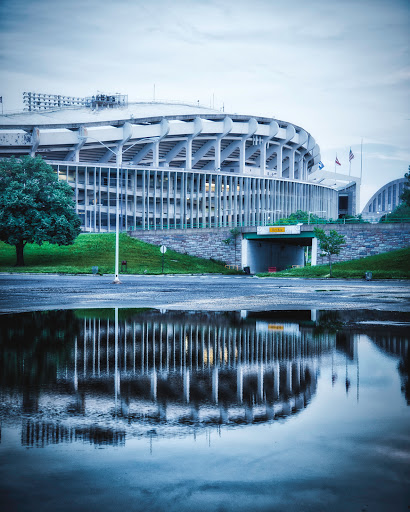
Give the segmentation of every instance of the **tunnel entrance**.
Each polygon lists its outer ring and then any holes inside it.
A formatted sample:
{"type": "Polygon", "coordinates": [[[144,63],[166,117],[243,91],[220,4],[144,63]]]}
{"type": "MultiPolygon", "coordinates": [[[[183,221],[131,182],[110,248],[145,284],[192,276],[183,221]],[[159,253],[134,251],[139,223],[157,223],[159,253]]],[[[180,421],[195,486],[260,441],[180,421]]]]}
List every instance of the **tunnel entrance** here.
{"type": "MultiPolygon", "coordinates": [[[[243,267],[248,266],[251,273],[258,273],[267,272],[274,267],[278,271],[297,266],[303,267],[311,257],[312,253],[312,245],[316,245],[314,236],[306,233],[294,235],[260,235],[249,233],[244,236],[242,251],[242,263],[243,267]]],[[[312,264],[316,264],[315,260],[312,264]]]]}

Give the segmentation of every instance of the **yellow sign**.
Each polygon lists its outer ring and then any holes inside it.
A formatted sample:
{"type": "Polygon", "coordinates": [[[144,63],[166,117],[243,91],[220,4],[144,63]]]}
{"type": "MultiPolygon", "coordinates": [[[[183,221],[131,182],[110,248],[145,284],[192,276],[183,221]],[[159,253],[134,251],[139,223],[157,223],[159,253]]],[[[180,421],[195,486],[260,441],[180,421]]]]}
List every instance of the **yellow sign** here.
{"type": "Polygon", "coordinates": [[[268,326],[268,330],[277,330],[282,331],[284,330],[284,326],[282,325],[273,324],[269,324],[268,326]]]}
{"type": "Polygon", "coordinates": [[[280,232],[284,233],[285,231],[285,227],[270,227],[269,230],[269,232],[280,232]]]}

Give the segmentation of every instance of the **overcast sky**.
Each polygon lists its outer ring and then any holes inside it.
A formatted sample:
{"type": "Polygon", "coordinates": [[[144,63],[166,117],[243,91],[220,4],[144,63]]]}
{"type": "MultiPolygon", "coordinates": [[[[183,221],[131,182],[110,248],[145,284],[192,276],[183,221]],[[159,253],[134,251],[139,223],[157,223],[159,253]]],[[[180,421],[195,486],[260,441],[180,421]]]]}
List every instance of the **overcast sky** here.
{"type": "Polygon", "coordinates": [[[97,91],[126,93],[130,100],[153,99],[155,83],[156,99],[182,100],[209,105],[214,100],[216,108],[225,107],[225,112],[270,116],[300,125],[312,134],[320,146],[322,159],[327,170],[333,171],[336,152],[343,166],[337,170],[348,173],[348,154],[350,146],[355,155],[351,174],[360,175],[360,142],[363,137],[363,168],[362,207],[375,191],[390,180],[403,177],[410,163],[410,2],[406,0],[283,1],[269,0],[119,0],[115,1],[95,0],[0,0],[0,94],[5,112],[22,108],[22,91],[28,91],[83,96],[92,95],[97,91]]]}

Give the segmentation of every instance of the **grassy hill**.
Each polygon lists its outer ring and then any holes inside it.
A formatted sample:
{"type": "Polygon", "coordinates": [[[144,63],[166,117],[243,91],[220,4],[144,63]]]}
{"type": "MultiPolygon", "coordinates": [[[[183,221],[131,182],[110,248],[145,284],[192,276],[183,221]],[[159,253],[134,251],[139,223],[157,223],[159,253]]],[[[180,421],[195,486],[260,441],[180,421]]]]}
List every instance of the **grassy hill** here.
{"type": "MultiPolygon", "coordinates": [[[[58,246],[50,244],[37,245],[29,243],[25,249],[25,267],[14,267],[16,259],[14,247],[0,242],[0,272],[67,273],[71,274],[92,273],[92,266],[98,266],[99,272],[105,274],[114,272],[115,234],[81,234],[72,246],[58,246]]],[[[399,278],[410,278],[410,247],[370,257],[333,264],[333,278],[363,278],[366,271],[372,271],[374,279],[399,278]]],[[[161,256],[159,247],[120,234],[120,262],[126,259],[128,263],[127,274],[161,274],[161,256]]],[[[202,259],[168,250],[165,255],[164,264],[164,273],[217,273],[232,274],[237,272],[225,268],[223,263],[211,260],[202,259]]],[[[275,274],[258,274],[259,276],[280,277],[329,277],[329,265],[319,265],[314,267],[307,267],[282,271],[275,274]]]]}
{"type": "MultiPolygon", "coordinates": [[[[363,278],[366,271],[371,271],[374,279],[403,278],[410,279],[410,247],[360,259],[337,263],[332,263],[332,273],[334,278],[363,278]]],[[[318,265],[313,267],[307,267],[281,271],[274,274],[257,274],[260,276],[283,277],[329,277],[329,265],[318,265]]]]}
{"type": "MultiPolygon", "coordinates": [[[[98,266],[99,272],[105,274],[114,272],[115,242],[115,233],[111,234],[81,234],[72,246],[59,246],[46,243],[41,246],[34,244],[27,244],[24,251],[25,267],[14,267],[16,259],[14,247],[0,241],[0,272],[70,273],[79,274],[92,272],[92,266],[98,266]]],[[[127,274],[161,274],[162,256],[158,246],[148,244],[130,237],[125,234],[120,234],[119,250],[120,265],[122,260],[127,260],[127,274]]],[[[234,271],[226,269],[223,263],[178,253],[169,249],[164,256],[164,273],[237,273],[234,271]]]]}

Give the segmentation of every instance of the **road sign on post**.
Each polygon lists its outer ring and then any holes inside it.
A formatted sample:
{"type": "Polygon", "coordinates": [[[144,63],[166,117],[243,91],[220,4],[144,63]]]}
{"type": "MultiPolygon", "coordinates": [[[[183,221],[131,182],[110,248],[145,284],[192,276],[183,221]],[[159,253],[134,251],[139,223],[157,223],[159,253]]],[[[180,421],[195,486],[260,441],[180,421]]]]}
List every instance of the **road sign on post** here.
{"type": "Polygon", "coordinates": [[[162,254],[162,275],[164,272],[164,257],[166,250],[167,252],[167,247],[165,245],[161,245],[160,248],[160,250],[162,254]]]}

